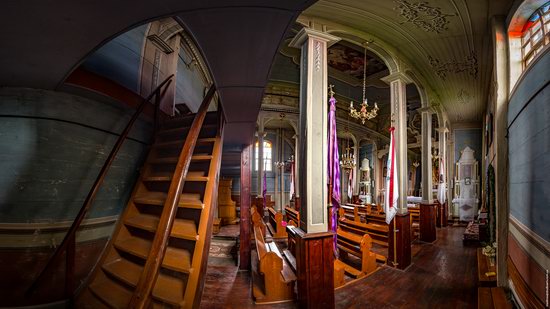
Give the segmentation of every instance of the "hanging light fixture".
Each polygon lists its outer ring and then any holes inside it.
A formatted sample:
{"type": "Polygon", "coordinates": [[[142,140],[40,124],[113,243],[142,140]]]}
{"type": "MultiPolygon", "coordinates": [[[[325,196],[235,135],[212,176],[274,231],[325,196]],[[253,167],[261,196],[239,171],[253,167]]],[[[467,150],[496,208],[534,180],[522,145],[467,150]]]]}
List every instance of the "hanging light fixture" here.
{"type": "Polygon", "coordinates": [[[366,68],[367,64],[366,49],[365,47],[364,53],[364,57],[363,80],[363,87],[362,102],[361,107],[359,111],[356,110],[353,105],[353,101],[350,102],[350,113],[351,117],[362,120],[362,124],[365,124],[365,121],[376,117],[379,109],[376,102],[374,104],[374,108],[368,112],[367,108],[369,107],[368,102],[366,95],[366,68]]]}
{"type": "MultiPolygon", "coordinates": [[[[345,151],[341,156],[340,165],[343,169],[351,169],[355,168],[356,164],[355,156],[354,155],[351,151],[349,139],[349,134],[346,140],[347,144],[347,148],[346,146],[345,151]]],[[[346,126],[345,133],[349,132],[346,126]]]]}

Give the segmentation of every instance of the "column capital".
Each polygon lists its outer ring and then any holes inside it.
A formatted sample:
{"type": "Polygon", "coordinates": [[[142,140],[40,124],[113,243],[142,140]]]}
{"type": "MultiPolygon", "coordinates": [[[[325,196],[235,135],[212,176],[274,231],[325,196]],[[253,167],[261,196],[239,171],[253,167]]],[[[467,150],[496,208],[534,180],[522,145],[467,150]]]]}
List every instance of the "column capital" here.
{"type": "Polygon", "coordinates": [[[294,134],[292,137],[292,139],[299,139],[299,134],[294,134]]]}
{"type": "Polygon", "coordinates": [[[417,109],[417,113],[418,112],[422,114],[424,113],[433,114],[435,113],[435,111],[432,107],[428,106],[429,107],[422,107],[417,109]]]}
{"type": "Polygon", "coordinates": [[[264,131],[258,131],[256,132],[257,136],[262,138],[266,137],[267,133],[264,131]]]}
{"type": "Polygon", "coordinates": [[[325,32],[320,31],[308,28],[303,28],[292,40],[289,44],[290,47],[301,48],[305,41],[311,38],[327,42],[327,48],[340,40],[340,38],[325,32]]]}
{"type": "Polygon", "coordinates": [[[413,83],[413,80],[408,76],[402,72],[398,71],[398,72],[391,73],[390,75],[380,78],[380,79],[388,84],[396,80],[400,80],[407,84],[413,83]]]}

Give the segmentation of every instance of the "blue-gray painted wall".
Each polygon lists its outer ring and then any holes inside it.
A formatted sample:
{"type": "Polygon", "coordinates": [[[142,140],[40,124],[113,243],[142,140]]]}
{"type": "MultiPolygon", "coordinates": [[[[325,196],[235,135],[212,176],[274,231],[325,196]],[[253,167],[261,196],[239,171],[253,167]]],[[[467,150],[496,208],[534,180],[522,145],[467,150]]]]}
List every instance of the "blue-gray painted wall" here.
{"type": "Polygon", "coordinates": [[[118,36],[101,47],[86,59],[82,66],[87,70],[114,81],[135,92],[139,92],[139,83],[141,60],[142,62],[141,54],[144,40],[148,26],[147,24],[135,28],[118,36]]]}
{"type": "Polygon", "coordinates": [[[509,199],[510,213],[521,222],[545,240],[550,242],[550,99],[550,87],[548,86],[550,69],[550,54],[547,50],[528,70],[520,81],[510,99],[508,113],[509,192],[509,199]]]}
{"type": "MultiPolygon", "coordinates": [[[[75,217],[118,136],[97,129],[120,133],[128,121],[133,110],[118,103],[103,103],[64,93],[51,91],[20,88],[5,88],[0,90],[0,171],[0,222],[6,223],[72,221],[75,217]]],[[[149,142],[151,135],[151,124],[143,120],[138,120],[130,134],[134,140],[126,140],[121,149],[89,214],[89,218],[116,215],[124,209],[138,175],[138,169],[142,164],[146,149],[144,142],[149,142]]]]}
{"type": "Polygon", "coordinates": [[[461,156],[460,152],[466,148],[467,146],[474,150],[474,156],[480,166],[481,166],[482,150],[482,132],[481,128],[473,128],[469,129],[454,129],[455,153],[455,162],[458,162],[461,156]]]}

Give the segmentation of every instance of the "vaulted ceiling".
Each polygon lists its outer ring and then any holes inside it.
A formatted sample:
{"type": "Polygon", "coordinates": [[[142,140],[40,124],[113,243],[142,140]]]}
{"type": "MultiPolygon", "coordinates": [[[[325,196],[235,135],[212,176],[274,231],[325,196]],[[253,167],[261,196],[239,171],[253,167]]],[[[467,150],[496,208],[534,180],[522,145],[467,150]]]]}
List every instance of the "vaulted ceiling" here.
{"type": "Polygon", "coordinates": [[[489,89],[492,65],[491,17],[497,15],[508,15],[513,0],[429,0],[425,1],[407,0],[382,1],[376,0],[321,0],[303,12],[303,16],[320,23],[333,24],[327,28],[332,29],[336,24],[355,29],[369,35],[374,40],[393,47],[395,53],[418,76],[426,83],[425,87],[434,90],[428,99],[434,104],[441,104],[452,122],[461,122],[480,121],[484,112],[489,89]]]}

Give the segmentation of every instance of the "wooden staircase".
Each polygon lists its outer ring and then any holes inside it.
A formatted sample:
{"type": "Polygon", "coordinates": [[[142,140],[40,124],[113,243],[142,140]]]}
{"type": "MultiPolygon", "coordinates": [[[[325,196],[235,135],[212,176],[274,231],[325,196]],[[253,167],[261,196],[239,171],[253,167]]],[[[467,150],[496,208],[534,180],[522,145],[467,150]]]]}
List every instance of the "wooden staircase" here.
{"type": "Polygon", "coordinates": [[[81,308],[197,308],[200,302],[210,242],[213,213],[217,199],[217,191],[223,139],[221,113],[215,112],[206,113],[206,109],[202,107],[204,120],[197,137],[186,175],[184,166],[178,166],[185,176],[179,200],[171,216],[168,201],[173,185],[175,172],[178,165],[185,165],[182,161],[187,135],[193,130],[192,125],[196,115],[187,116],[166,121],[156,135],[155,140],[127,206],[120,218],[115,232],[102,257],[96,266],[88,282],[76,298],[75,306],[81,308]],[[162,216],[167,216],[172,219],[166,219],[162,216]]]}

